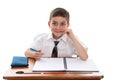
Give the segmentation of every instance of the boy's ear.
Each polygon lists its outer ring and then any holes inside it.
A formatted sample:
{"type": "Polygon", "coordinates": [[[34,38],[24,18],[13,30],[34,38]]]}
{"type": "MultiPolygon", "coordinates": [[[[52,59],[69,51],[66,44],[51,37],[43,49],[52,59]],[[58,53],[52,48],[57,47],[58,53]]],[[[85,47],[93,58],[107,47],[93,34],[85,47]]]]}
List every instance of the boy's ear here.
{"type": "Polygon", "coordinates": [[[50,21],[48,21],[48,25],[50,28],[50,21]]]}

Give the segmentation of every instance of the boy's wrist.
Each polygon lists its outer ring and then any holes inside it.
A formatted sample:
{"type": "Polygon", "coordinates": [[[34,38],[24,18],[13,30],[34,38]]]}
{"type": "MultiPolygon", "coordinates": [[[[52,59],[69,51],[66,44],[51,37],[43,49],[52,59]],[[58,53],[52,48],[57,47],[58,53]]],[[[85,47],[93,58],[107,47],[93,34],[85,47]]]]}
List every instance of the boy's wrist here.
{"type": "Polygon", "coordinates": [[[74,40],[75,38],[74,34],[73,33],[69,33],[69,35],[68,35],[71,40],[74,40]]]}

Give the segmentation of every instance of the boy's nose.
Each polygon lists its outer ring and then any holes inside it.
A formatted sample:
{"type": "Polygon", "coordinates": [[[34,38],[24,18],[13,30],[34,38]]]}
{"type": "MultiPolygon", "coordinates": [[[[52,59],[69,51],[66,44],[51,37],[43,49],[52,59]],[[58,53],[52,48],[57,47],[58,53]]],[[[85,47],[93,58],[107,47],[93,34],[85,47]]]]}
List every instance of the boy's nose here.
{"type": "Polygon", "coordinates": [[[59,28],[62,26],[58,25],[56,27],[57,29],[61,29],[59,28]]]}

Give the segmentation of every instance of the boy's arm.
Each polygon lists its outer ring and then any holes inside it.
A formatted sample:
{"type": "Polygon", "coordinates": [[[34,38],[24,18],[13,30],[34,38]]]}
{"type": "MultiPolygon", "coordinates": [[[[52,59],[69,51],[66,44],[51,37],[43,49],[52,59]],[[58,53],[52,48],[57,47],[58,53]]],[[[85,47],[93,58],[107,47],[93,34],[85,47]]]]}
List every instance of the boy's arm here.
{"type": "Polygon", "coordinates": [[[82,60],[86,60],[88,57],[87,50],[82,46],[73,33],[71,29],[68,29],[66,32],[69,38],[72,40],[75,47],[77,51],[79,56],[82,60]]]}

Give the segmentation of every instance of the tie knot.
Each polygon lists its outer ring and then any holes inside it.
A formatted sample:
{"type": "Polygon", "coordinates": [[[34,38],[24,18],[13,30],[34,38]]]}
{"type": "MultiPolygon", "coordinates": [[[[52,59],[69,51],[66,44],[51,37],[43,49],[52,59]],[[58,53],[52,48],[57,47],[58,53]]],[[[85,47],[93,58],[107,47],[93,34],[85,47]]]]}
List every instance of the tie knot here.
{"type": "Polygon", "coordinates": [[[60,42],[58,41],[54,41],[55,46],[58,46],[56,45],[60,42]]]}

